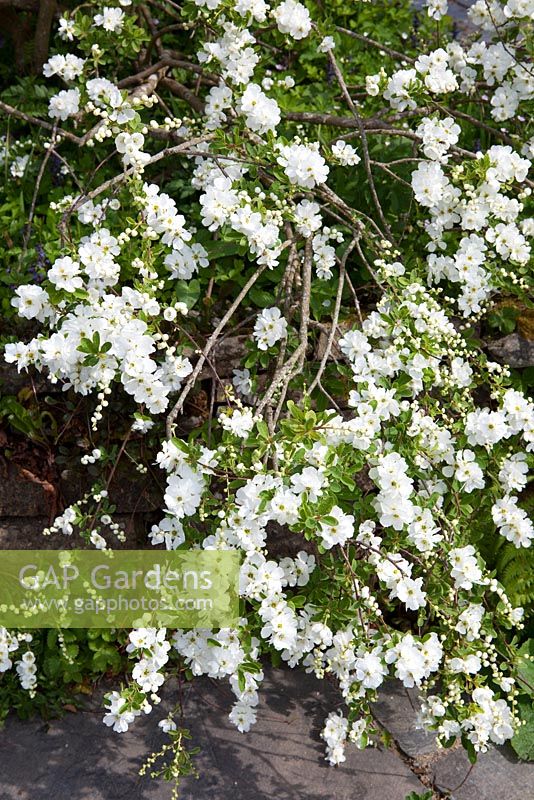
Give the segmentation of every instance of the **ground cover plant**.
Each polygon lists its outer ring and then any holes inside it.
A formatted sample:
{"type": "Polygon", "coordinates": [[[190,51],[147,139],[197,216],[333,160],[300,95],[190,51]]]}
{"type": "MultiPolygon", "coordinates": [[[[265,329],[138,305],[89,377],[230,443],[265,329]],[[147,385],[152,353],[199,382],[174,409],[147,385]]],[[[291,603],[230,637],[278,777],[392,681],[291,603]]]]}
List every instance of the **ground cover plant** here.
{"type": "MultiPolygon", "coordinates": [[[[378,737],[370,706],[388,675],[422,692],[421,720],[445,747],[460,739],[471,757],[511,738],[521,756],[528,757],[534,680],[528,613],[533,597],[528,475],[534,448],[534,407],[528,395],[533,371],[513,369],[489,355],[487,341],[505,333],[528,342],[532,315],[532,179],[532,0],[476,0],[460,39],[443,0],[415,10],[409,2],[215,0],[42,4],[36,18],[30,3],[17,10],[2,67],[3,185],[0,208],[4,231],[4,358],[20,371],[41,372],[58,392],[45,415],[25,398],[3,398],[0,412],[10,427],[43,446],[80,413],[88,415],[76,456],[91,477],[91,490],[57,514],[46,536],[78,538],[91,548],[114,548],[126,538],[108,493],[120,461],[141,474],[157,471],[162,488],[160,521],[147,532],[147,544],[163,548],[237,549],[242,555],[239,626],[218,631],[142,629],[115,635],[0,631],[1,707],[28,710],[57,680],[79,684],[97,672],[126,670],[127,677],[109,697],[103,723],[122,733],[143,713],[157,714],[158,692],[168,674],[228,679],[236,698],[229,718],[245,734],[255,722],[265,659],[336,681],[344,701],[328,715],[322,734],[329,763],[343,763],[346,746],[366,747],[378,737]],[[26,76],[13,79],[13,62],[26,76]]],[[[177,717],[158,720],[170,743],[144,770],[173,779],[192,770],[190,741],[177,717]]]]}

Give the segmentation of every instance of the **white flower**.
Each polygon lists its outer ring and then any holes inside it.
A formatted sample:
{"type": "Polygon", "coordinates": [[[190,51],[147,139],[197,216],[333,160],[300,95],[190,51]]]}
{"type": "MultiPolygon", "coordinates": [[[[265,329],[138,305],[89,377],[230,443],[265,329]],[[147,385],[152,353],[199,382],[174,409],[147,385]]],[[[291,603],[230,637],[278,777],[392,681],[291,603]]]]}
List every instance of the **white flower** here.
{"type": "Polygon", "coordinates": [[[124,24],[125,14],[120,8],[104,7],[101,14],[95,14],[94,21],[95,26],[100,27],[107,31],[117,33],[121,31],[124,24]]]}
{"type": "Polygon", "coordinates": [[[229,410],[220,414],[218,419],[223,428],[233,434],[241,438],[247,438],[254,426],[255,422],[251,408],[234,408],[233,410],[229,410]]]}
{"type": "Polygon", "coordinates": [[[108,710],[103,719],[104,724],[111,727],[112,726],[114,731],[119,733],[126,732],[129,726],[141,712],[129,710],[126,698],[122,697],[117,691],[113,691],[108,697],[107,702],[108,710]]]}
{"type": "Polygon", "coordinates": [[[63,289],[69,293],[81,288],[84,282],[80,276],[80,264],[74,261],[70,256],[56,260],[48,272],[48,279],[59,289],[63,289]]]}
{"type": "Polygon", "coordinates": [[[234,7],[236,12],[243,16],[247,16],[250,14],[259,23],[265,22],[267,15],[268,7],[264,0],[235,0],[235,4],[234,7]]]}
{"type": "Polygon", "coordinates": [[[528,469],[528,465],[526,461],[526,454],[522,453],[516,453],[503,461],[499,474],[499,480],[506,492],[516,491],[520,492],[524,489],[527,483],[528,469]]]}
{"type": "Polygon", "coordinates": [[[319,51],[325,53],[329,51],[334,50],[335,46],[335,42],[332,36],[325,36],[321,41],[319,45],[319,51]]]}
{"type": "Polygon", "coordinates": [[[52,97],[49,103],[48,116],[64,121],[78,113],[80,100],[80,93],[78,89],[71,89],[61,91],[52,97]]]}
{"type": "Polygon", "coordinates": [[[293,184],[312,189],[317,185],[325,182],[329,173],[329,169],[325,161],[316,148],[302,144],[294,144],[279,147],[280,155],[277,159],[278,163],[282,165],[289,181],[293,184]]]}
{"type": "Polygon", "coordinates": [[[416,130],[417,135],[421,137],[423,144],[423,152],[427,158],[444,163],[448,160],[447,154],[451,146],[457,143],[461,132],[460,126],[450,117],[442,120],[433,118],[425,117],[418,126],[416,130]]]}
{"type": "Polygon", "coordinates": [[[28,164],[30,160],[29,154],[21,156],[16,156],[13,160],[10,166],[10,173],[13,177],[18,178],[22,178],[24,175],[28,164]]]}
{"type": "Polygon", "coordinates": [[[493,411],[486,408],[468,413],[465,430],[470,444],[491,447],[503,439],[508,438],[511,434],[511,430],[507,424],[505,415],[501,412],[493,411]]]}
{"type": "Polygon", "coordinates": [[[12,298],[11,303],[18,311],[18,315],[27,319],[31,319],[35,318],[43,322],[49,308],[49,297],[46,291],[41,287],[34,285],[24,285],[16,288],[15,290],[17,297],[12,298]]]}
{"type": "Polygon", "coordinates": [[[449,561],[452,567],[451,576],[454,580],[456,589],[463,589],[470,590],[474,584],[481,583],[482,577],[482,572],[478,566],[474,547],[471,545],[460,548],[453,548],[448,555],[449,561]]]}
{"type": "Polygon", "coordinates": [[[474,604],[469,604],[469,606],[459,615],[455,630],[465,636],[467,641],[470,642],[478,638],[484,614],[484,610],[483,606],[474,604]]]}
{"type": "Polygon", "coordinates": [[[256,721],[256,709],[246,702],[238,701],[234,705],[229,715],[229,719],[237,728],[241,732],[248,732],[250,728],[256,721]]]}
{"type": "Polygon", "coordinates": [[[371,652],[357,658],[355,663],[356,679],[361,682],[363,687],[367,689],[376,689],[383,683],[384,677],[388,672],[380,657],[375,653],[371,652]]]}
{"type": "Polygon", "coordinates": [[[51,57],[43,66],[43,74],[47,77],[58,75],[66,81],[71,81],[82,74],[85,62],[86,61],[70,53],[65,55],[57,54],[51,57]]]}
{"type": "Polygon", "coordinates": [[[414,579],[407,577],[400,579],[397,583],[394,590],[390,596],[396,597],[405,604],[407,609],[415,611],[426,605],[426,593],[422,589],[423,578],[414,579]]]}
{"type": "Polygon", "coordinates": [[[322,493],[323,486],[326,484],[326,479],[323,473],[315,467],[305,467],[302,472],[291,476],[291,482],[293,485],[293,491],[299,494],[306,492],[311,502],[316,502],[322,493]]]}
{"type": "Polygon", "coordinates": [[[67,41],[73,41],[74,37],[75,28],[75,24],[73,20],[68,19],[64,17],[60,17],[59,22],[58,33],[61,39],[67,41]]]}
{"type": "Polygon", "coordinates": [[[411,180],[412,186],[417,202],[424,206],[431,207],[437,206],[443,198],[445,190],[449,183],[447,178],[438,163],[434,162],[422,162],[417,169],[412,173],[411,180]]]}
{"type": "Polygon", "coordinates": [[[246,118],[246,123],[249,128],[254,131],[263,134],[269,131],[274,131],[281,118],[280,110],[276,101],[267,97],[257,84],[251,83],[247,87],[239,101],[239,110],[246,118]]]}
{"type": "Polygon", "coordinates": [[[96,549],[101,550],[105,550],[107,547],[106,540],[96,531],[92,531],[90,535],[90,542],[94,545],[96,549]]]}
{"type": "Polygon", "coordinates": [[[534,527],[526,512],[517,506],[517,498],[507,496],[496,502],[492,507],[492,516],[494,523],[500,528],[500,534],[513,543],[517,548],[522,547],[530,547],[531,541],[534,537],[534,527]]]}
{"type": "Polygon", "coordinates": [[[171,718],[167,718],[159,721],[158,726],[164,733],[169,733],[177,729],[176,723],[171,718]]]}
{"type": "Polygon", "coordinates": [[[249,369],[238,370],[240,369],[234,369],[232,382],[237,392],[245,397],[250,397],[252,393],[252,383],[249,369]]]}
{"type": "Polygon", "coordinates": [[[343,546],[354,534],[354,516],[345,514],[339,506],[334,506],[327,516],[334,518],[332,522],[320,522],[319,535],[325,548],[329,549],[338,544],[343,546]]]}
{"type": "Polygon", "coordinates": [[[470,493],[476,489],[482,489],[485,485],[482,469],[475,460],[475,455],[473,451],[466,449],[457,452],[455,457],[456,463],[455,470],[451,467],[445,467],[443,471],[445,475],[451,477],[454,473],[454,477],[462,486],[462,490],[467,493],[470,493]]]}
{"type": "Polygon", "coordinates": [[[274,18],[280,31],[289,35],[295,39],[299,40],[306,37],[311,30],[312,24],[309,12],[305,6],[295,0],[285,0],[271,12],[274,18]]]}
{"type": "Polygon", "coordinates": [[[116,137],[115,142],[116,149],[122,156],[123,165],[143,166],[150,158],[150,154],[142,152],[142,148],[144,143],[144,135],[138,132],[131,134],[126,132],[122,132],[116,137]]]}
{"type": "Polygon", "coordinates": [[[321,227],[322,220],[320,213],[320,207],[318,203],[307,200],[302,200],[296,207],[294,213],[297,231],[305,237],[309,237],[321,227]]]}
{"type": "Polygon", "coordinates": [[[164,497],[165,508],[171,515],[180,519],[186,516],[192,516],[196,511],[200,503],[204,487],[204,481],[201,475],[183,462],[178,468],[177,473],[168,477],[166,491],[164,497]]]}
{"type": "Polygon", "coordinates": [[[23,654],[21,659],[16,664],[16,669],[22,688],[29,691],[32,693],[37,683],[37,676],[36,678],[37,667],[35,661],[35,656],[32,651],[28,651],[23,654]]]}
{"type": "Polygon", "coordinates": [[[256,339],[259,350],[266,350],[275,345],[281,339],[287,335],[287,322],[277,307],[272,307],[263,310],[257,317],[253,333],[254,338],[256,339]]]}
{"type": "Polygon", "coordinates": [[[360,163],[361,159],[354,148],[343,140],[338,140],[332,147],[332,152],[339,162],[344,166],[354,166],[360,163]]]}
{"type": "Polygon", "coordinates": [[[322,732],[321,737],[326,743],[326,758],[330,764],[335,765],[342,763],[346,760],[344,752],[348,731],[349,724],[342,714],[337,712],[331,712],[327,718],[322,732]]]}
{"type": "Polygon", "coordinates": [[[441,20],[441,18],[447,14],[448,10],[448,0],[426,0],[427,10],[428,16],[433,19],[437,21],[441,20]]]}
{"type": "Polygon", "coordinates": [[[185,535],[181,521],[175,518],[166,517],[157,525],[153,525],[149,533],[150,542],[152,546],[156,546],[164,543],[167,550],[176,550],[185,540],[185,535]]]}

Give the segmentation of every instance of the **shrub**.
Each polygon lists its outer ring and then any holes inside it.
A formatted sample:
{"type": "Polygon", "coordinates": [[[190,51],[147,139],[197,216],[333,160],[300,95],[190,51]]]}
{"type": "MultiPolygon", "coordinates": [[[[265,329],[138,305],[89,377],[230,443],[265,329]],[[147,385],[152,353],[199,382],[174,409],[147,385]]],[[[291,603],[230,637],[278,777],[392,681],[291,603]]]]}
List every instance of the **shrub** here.
{"type": "MultiPolygon", "coordinates": [[[[117,461],[146,436],[143,472],[154,460],[166,478],[161,521],[149,533],[153,546],[236,549],[241,552],[242,617],[237,628],[214,631],[133,630],[127,650],[135,661],[130,685],[110,695],[105,723],[122,732],[154,701],[170,663],[179,662],[194,674],[229,679],[236,698],[229,719],[246,732],[256,719],[264,658],[336,678],[348,710],[329,714],[323,733],[329,762],[342,763],[346,741],[363,748],[375,734],[370,705],[388,674],[423,693],[422,719],[446,747],[459,738],[472,756],[511,738],[520,724],[519,703],[532,688],[517,674],[530,654],[517,651],[524,610],[513,605],[490,563],[502,539],[507,553],[530,546],[534,530],[522,503],[534,440],[534,408],[508,367],[488,359],[483,342],[499,302],[530,308],[532,209],[529,169],[532,156],[532,2],[476,2],[468,14],[477,32],[458,42],[443,2],[432,1],[420,16],[407,3],[317,3],[209,0],[145,7],[122,0],[115,8],[88,2],[59,19],[59,51],[45,62],[46,88],[28,77],[8,90],[0,107],[8,117],[4,214],[26,225],[10,255],[22,269],[12,302],[19,316],[41,324],[32,341],[7,343],[5,358],[22,370],[35,367],[61,386],[94,399],[87,462],[103,466],[91,494],[64,511],[47,533],[80,531],[96,548],[111,547],[121,536],[107,494],[117,461]],[[110,398],[136,405],[119,449],[107,451],[103,436],[110,398]],[[187,436],[179,431],[185,405],[202,380],[209,393],[204,421],[187,436]],[[217,361],[223,342],[237,332],[238,362],[228,365],[217,361]],[[42,252],[37,281],[28,270],[42,252]]],[[[32,693],[38,690],[30,644],[4,631],[0,652],[4,669],[26,649],[16,668],[32,693]]],[[[163,720],[178,754],[166,777],[191,769],[181,729],[163,720]]]]}

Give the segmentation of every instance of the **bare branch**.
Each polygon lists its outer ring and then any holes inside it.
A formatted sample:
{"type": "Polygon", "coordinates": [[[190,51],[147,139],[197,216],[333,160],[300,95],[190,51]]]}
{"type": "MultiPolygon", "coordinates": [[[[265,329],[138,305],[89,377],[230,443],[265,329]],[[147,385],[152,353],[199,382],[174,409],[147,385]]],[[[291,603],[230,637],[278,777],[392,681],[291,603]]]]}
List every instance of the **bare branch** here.
{"type": "Polygon", "coordinates": [[[339,272],[338,285],[332,319],[332,323],[327,342],[317,373],[308,390],[310,394],[319,385],[332,349],[336,334],[338,323],[346,272],[346,266],[348,258],[355,246],[357,238],[353,238],[344,253],[339,263],[339,272]]]}
{"type": "MultiPolygon", "coordinates": [[[[19,110],[0,100],[0,111],[2,111],[9,116],[15,117],[31,124],[34,124],[44,129],[52,131],[54,130],[54,125],[19,110]]],[[[65,139],[72,141],[78,145],[82,143],[81,138],[71,133],[60,128],[57,128],[57,135],[65,139]]]]}
{"type": "Polygon", "coordinates": [[[380,50],[403,62],[407,62],[414,63],[415,59],[405,54],[395,50],[368,36],[347,29],[336,25],[336,30],[351,37],[380,50]]]}
{"type": "Polygon", "coordinates": [[[336,60],[331,50],[328,50],[329,59],[343,94],[350,109],[356,119],[361,139],[364,164],[374,205],[387,236],[391,240],[393,240],[392,233],[384,214],[377,194],[371,167],[367,138],[361,117],[353,102],[343,77],[336,60]]]}
{"type": "Polygon", "coordinates": [[[266,265],[261,265],[252,275],[241,290],[207,341],[205,346],[201,354],[178,399],[167,417],[166,424],[167,437],[171,438],[174,423],[176,418],[183,408],[184,403],[194,385],[197,378],[200,373],[205,362],[216,342],[220,334],[225,327],[252,287],[266,268],[266,265]]]}

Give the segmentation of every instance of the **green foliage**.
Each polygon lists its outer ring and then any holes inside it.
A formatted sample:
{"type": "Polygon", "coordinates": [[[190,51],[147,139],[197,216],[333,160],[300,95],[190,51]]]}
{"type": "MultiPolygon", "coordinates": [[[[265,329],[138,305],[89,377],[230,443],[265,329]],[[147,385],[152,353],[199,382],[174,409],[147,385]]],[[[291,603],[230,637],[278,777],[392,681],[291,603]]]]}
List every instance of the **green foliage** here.
{"type": "MultiPolygon", "coordinates": [[[[55,435],[57,431],[56,421],[49,411],[36,408],[33,404],[29,408],[20,403],[21,397],[9,396],[0,397],[0,420],[5,419],[12,429],[25,436],[32,441],[41,444],[47,444],[49,434],[55,435]]],[[[24,390],[21,394],[25,394],[24,390]]]]}
{"type": "Polygon", "coordinates": [[[523,701],[519,703],[519,713],[522,723],[522,725],[511,740],[512,747],[520,759],[526,761],[534,761],[534,705],[533,701],[523,701]]]}
{"type": "Polygon", "coordinates": [[[534,761],[534,639],[529,639],[518,651],[519,660],[518,669],[518,688],[522,694],[518,702],[521,726],[517,731],[511,742],[514,749],[519,758],[526,761],[534,761]]]}
{"type": "Polygon", "coordinates": [[[162,778],[166,781],[174,783],[172,795],[173,800],[178,797],[178,790],[181,779],[187,776],[193,776],[198,778],[198,772],[193,763],[193,757],[200,752],[200,747],[189,747],[188,742],[193,738],[188,730],[182,727],[169,731],[170,742],[165,744],[159,751],[152,753],[142,766],[139,772],[141,776],[148,774],[153,778],[162,778]]]}
{"type": "Polygon", "coordinates": [[[48,718],[61,714],[65,704],[78,704],[78,694],[90,692],[92,683],[100,678],[119,674],[125,667],[127,660],[123,652],[122,646],[126,638],[126,632],[102,629],[74,629],[58,631],[50,629],[33,631],[31,645],[39,666],[37,691],[34,698],[21,687],[17,674],[12,670],[0,675],[0,722],[12,710],[21,718],[25,719],[35,714],[48,718]]]}
{"type": "MultiPolygon", "coordinates": [[[[517,548],[503,537],[495,537],[495,528],[489,514],[481,514],[479,509],[478,520],[473,524],[471,540],[479,546],[482,554],[489,568],[495,571],[498,579],[502,584],[510,600],[514,606],[521,606],[525,608],[527,617],[531,614],[534,607],[534,553],[533,549],[517,548]]],[[[534,510],[534,493],[530,493],[520,504],[530,515],[534,510]]]]}

